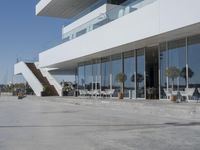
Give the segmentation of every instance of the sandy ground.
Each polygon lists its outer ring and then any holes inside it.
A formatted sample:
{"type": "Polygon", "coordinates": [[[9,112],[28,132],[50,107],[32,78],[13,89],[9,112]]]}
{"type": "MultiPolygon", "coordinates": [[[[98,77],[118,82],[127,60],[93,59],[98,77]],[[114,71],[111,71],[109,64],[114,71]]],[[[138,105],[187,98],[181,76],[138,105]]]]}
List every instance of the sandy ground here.
{"type": "Polygon", "coordinates": [[[8,96],[6,97],[0,97],[0,150],[200,150],[200,103],[186,103],[176,104],[166,101],[126,101],[99,99],[93,99],[48,97],[44,98],[32,97],[27,97],[22,100],[19,100],[15,97],[8,96]]]}

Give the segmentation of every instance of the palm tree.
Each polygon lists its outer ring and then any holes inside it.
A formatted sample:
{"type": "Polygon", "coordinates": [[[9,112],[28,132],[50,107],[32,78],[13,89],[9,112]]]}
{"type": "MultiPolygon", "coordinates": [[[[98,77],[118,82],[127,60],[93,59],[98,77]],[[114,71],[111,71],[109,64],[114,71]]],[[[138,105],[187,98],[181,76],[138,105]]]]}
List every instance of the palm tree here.
{"type": "Polygon", "coordinates": [[[165,72],[166,76],[167,76],[172,79],[172,91],[174,88],[174,80],[180,76],[180,71],[177,67],[171,66],[173,67],[169,67],[168,70],[167,68],[165,72]]]}
{"type": "Polygon", "coordinates": [[[122,96],[124,92],[124,83],[127,79],[127,78],[126,74],[122,73],[118,73],[116,76],[116,78],[115,78],[118,83],[120,83],[121,88],[120,89],[120,94],[121,96],[119,97],[123,98],[123,96],[122,96]]]}
{"type": "MultiPolygon", "coordinates": [[[[138,88],[138,84],[144,80],[144,76],[142,75],[143,74],[137,73],[136,78],[137,86],[138,88]]],[[[135,75],[134,73],[131,77],[131,81],[134,82],[135,82],[135,75]]]]}
{"type": "MultiPolygon", "coordinates": [[[[181,71],[180,74],[181,77],[185,79],[185,84],[187,82],[187,78],[186,71],[187,70],[185,66],[181,71]]],[[[188,67],[188,78],[192,78],[194,74],[194,73],[191,68],[188,67]]]]}

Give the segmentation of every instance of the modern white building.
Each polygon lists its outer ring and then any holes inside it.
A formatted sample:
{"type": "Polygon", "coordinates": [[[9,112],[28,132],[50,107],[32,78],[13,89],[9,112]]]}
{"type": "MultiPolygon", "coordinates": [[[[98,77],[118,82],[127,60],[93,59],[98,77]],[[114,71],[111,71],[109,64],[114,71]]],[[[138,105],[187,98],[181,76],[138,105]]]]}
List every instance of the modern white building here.
{"type": "MultiPolygon", "coordinates": [[[[87,89],[88,91],[97,90],[103,91],[107,89],[114,89],[113,97],[116,97],[120,87],[116,80],[116,75],[121,72],[127,75],[127,79],[124,83],[124,89],[125,97],[136,99],[167,99],[170,89],[184,91],[187,89],[194,89],[190,97],[197,95],[200,87],[200,0],[99,0],[40,0],[36,6],[36,15],[43,16],[58,17],[67,19],[71,18],[72,22],[62,28],[62,37],[58,44],[50,48],[39,54],[39,61],[36,66],[41,70],[46,70],[47,78],[56,89],[60,96],[62,89],[52,78],[51,74],[65,73],[69,75],[75,75],[78,89],[87,89]],[[51,76],[51,79],[47,77],[51,76]]],[[[36,90],[37,96],[42,91],[42,87],[26,65],[26,63],[21,62],[15,65],[15,74],[22,73],[31,86],[36,90]]]]}

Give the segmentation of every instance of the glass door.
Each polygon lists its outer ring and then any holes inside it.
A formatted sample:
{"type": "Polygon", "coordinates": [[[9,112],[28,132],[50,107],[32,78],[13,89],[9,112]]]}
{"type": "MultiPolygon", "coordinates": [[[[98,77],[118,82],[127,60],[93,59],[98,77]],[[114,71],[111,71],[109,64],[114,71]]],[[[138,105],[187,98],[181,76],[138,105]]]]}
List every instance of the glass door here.
{"type": "Polygon", "coordinates": [[[159,68],[158,51],[158,47],[156,46],[154,47],[150,47],[146,49],[145,55],[146,59],[145,58],[146,66],[146,99],[159,99],[159,68]]]}

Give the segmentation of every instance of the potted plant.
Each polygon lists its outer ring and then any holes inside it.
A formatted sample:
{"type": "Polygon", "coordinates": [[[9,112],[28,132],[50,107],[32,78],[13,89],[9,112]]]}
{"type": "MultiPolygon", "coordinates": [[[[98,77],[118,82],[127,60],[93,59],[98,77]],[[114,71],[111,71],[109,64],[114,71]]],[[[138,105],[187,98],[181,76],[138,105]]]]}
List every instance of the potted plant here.
{"type": "MultiPolygon", "coordinates": [[[[180,71],[177,67],[171,66],[173,67],[169,67],[168,70],[167,68],[165,73],[167,77],[171,78],[172,82],[172,92],[174,89],[174,80],[180,76],[180,71]]],[[[171,99],[172,101],[176,101],[177,97],[177,95],[173,95],[172,93],[171,99]]]]}
{"type": "Polygon", "coordinates": [[[119,99],[123,99],[124,95],[124,83],[127,79],[127,78],[126,74],[125,74],[121,72],[122,73],[118,73],[116,76],[116,80],[120,85],[120,92],[118,94],[119,99]]]}

